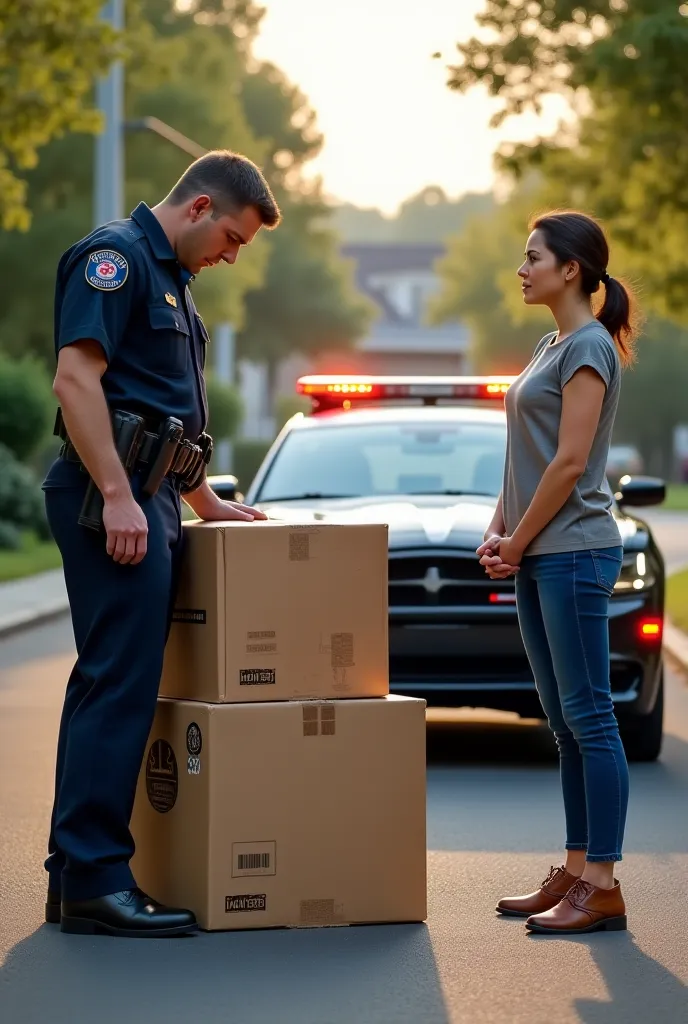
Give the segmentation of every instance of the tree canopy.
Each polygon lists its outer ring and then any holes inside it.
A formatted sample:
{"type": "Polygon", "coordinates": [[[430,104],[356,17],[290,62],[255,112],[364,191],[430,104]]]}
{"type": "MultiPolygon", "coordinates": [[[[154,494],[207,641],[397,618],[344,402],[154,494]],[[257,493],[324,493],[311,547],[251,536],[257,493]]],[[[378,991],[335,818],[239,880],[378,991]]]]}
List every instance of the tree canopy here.
{"type": "MultiPolygon", "coordinates": [[[[352,343],[367,324],[367,307],[352,291],[348,266],[338,257],[336,236],[327,228],[329,212],[320,199],[318,188],[304,186],[301,169],[322,147],[314,113],[301,91],[275,66],[254,61],[250,46],[260,23],[261,10],[248,0],[196,0],[180,9],[173,0],[132,0],[127,7],[130,33],[145,41],[145,54],[129,45],[126,68],[126,116],[129,124],[154,115],[206,148],[228,148],[246,154],[263,168],[284,212],[284,224],[272,235],[261,233],[228,274],[225,268],[200,275],[193,286],[197,304],[209,327],[228,319],[240,332],[241,351],[255,359],[277,359],[292,350],[352,343]]],[[[36,167],[26,173],[31,227],[27,233],[0,231],[0,259],[4,267],[3,292],[6,298],[0,308],[0,348],[17,355],[29,349],[52,361],[52,311],[55,269],[62,251],[92,228],[93,138],[81,130],[93,126],[85,121],[63,126],[71,133],[46,144],[36,167]]],[[[144,131],[126,133],[126,212],[143,199],[151,204],[162,200],[192,159],[159,136],[144,131]]]]}
{"type": "Polygon", "coordinates": [[[378,208],[362,208],[350,203],[335,205],[332,221],[333,225],[345,241],[361,243],[438,243],[461,231],[471,216],[488,211],[494,206],[494,199],[491,193],[468,193],[457,199],[450,199],[441,187],[430,184],[403,202],[393,217],[385,216],[378,208]]]}
{"type": "Polygon", "coordinates": [[[104,72],[121,51],[122,42],[100,18],[99,4],[87,0],[0,0],[0,227],[26,229],[30,222],[25,171],[36,166],[40,149],[53,139],[69,131],[96,131],[100,123],[98,115],[91,107],[90,98],[95,77],[104,72]]]}
{"type": "Polygon", "coordinates": [[[552,138],[541,138],[528,145],[505,145],[498,156],[501,167],[520,175],[537,168],[544,180],[543,200],[567,198],[567,204],[592,211],[605,221],[618,245],[625,249],[622,259],[631,272],[643,278],[646,304],[661,314],[688,323],[688,95],[685,65],[688,42],[688,5],[671,0],[487,0],[477,22],[488,32],[458,45],[460,61],[449,70],[449,86],[462,92],[481,84],[503,101],[494,122],[530,109],[539,111],[545,94],[562,93],[569,97],[577,120],[563,124],[552,138]]]}

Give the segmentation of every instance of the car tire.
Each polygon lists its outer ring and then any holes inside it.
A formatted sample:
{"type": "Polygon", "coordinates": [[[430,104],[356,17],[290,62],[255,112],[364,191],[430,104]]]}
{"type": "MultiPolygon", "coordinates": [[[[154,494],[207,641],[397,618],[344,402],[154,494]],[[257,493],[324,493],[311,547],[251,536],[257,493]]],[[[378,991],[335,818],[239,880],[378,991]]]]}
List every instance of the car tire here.
{"type": "Polygon", "coordinates": [[[664,687],[664,671],[662,667],[656,701],[653,710],[648,714],[643,716],[621,730],[621,736],[628,760],[639,762],[648,762],[657,760],[661,752],[663,735],[664,687]]]}

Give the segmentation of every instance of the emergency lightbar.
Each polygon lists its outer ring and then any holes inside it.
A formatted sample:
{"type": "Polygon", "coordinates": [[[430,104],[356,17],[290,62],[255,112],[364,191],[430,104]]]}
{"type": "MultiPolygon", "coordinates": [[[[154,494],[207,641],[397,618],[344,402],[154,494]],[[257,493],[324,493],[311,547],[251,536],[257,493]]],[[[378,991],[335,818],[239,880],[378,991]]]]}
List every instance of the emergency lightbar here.
{"type": "Polygon", "coordinates": [[[297,392],[312,399],[315,408],[338,407],[350,408],[353,401],[378,401],[408,399],[419,399],[429,405],[440,399],[458,399],[480,401],[501,400],[516,377],[442,376],[344,376],[312,375],[302,377],[297,382],[297,392]]]}

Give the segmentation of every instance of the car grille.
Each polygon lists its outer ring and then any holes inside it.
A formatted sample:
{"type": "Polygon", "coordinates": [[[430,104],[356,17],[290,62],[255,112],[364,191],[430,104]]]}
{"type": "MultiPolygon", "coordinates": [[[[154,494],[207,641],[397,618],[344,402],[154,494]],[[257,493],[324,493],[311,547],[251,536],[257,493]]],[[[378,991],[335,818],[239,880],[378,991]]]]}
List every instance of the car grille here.
{"type": "Polygon", "coordinates": [[[430,606],[440,607],[474,606],[512,603],[515,591],[513,578],[505,581],[490,581],[475,554],[465,553],[452,555],[427,553],[419,554],[391,554],[389,562],[389,607],[430,606]]]}

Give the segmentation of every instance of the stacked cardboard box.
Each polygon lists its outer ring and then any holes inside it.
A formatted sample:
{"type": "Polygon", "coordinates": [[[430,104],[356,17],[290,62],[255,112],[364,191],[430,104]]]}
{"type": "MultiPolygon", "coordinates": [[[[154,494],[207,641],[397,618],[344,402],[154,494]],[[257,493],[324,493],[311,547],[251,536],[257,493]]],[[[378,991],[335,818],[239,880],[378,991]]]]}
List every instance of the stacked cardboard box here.
{"type": "Polygon", "coordinates": [[[267,523],[185,524],[186,551],[154,725],[140,778],[132,827],[137,848],[133,866],[140,885],[165,902],[193,908],[202,927],[211,930],[273,926],[304,926],[424,920],[426,913],[425,750],[425,701],[388,695],[387,527],[382,525],[329,523],[304,526],[267,523]]]}

